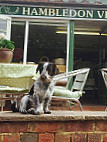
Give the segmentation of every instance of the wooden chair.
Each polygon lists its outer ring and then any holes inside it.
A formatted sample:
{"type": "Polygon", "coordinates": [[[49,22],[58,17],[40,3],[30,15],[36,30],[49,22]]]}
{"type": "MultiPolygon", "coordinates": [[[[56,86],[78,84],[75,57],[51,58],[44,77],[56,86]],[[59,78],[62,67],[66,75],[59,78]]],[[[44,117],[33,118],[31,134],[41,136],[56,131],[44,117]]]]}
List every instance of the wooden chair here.
{"type": "MultiPolygon", "coordinates": [[[[103,78],[106,88],[107,88],[107,68],[102,68],[101,71],[103,78]]],[[[106,112],[107,110],[107,106],[105,110],[106,112]]]]}
{"type": "Polygon", "coordinates": [[[14,64],[1,64],[0,62],[0,97],[1,107],[1,111],[3,111],[3,105],[6,100],[12,100],[17,97],[17,99],[20,99],[20,97],[29,92],[29,91],[37,77],[39,77],[39,74],[36,74],[36,67],[38,67],[34,65],[30,65],[14,64]]]}
{"type": "Polygon", "coordinates": [[[71,110],[71,106],[72,104],[76,105],[75,104],[79,106],[81,111],[83,110],[82,106],[79,100],[82,95],[84,92],[83,90],[89,73],[89,70],[91,69],[87,68],[82,68],[84,69],[75,70],[67,73],[63,73],[55,76],[53,79],[53,80],[50,85],[50,88],[53,89],[53,94],[52,99],[61,100],[66,100],[68,101],[70,110],[71,110]],[[61,87],[55,86],[56,82],[62,79],[65,79],[66,78],[68,79],[67,84],[65,88],[63,87],[61,87]],[[69,90],[68,88],[69,84],[72,80],[72,88],[69,90]]]}

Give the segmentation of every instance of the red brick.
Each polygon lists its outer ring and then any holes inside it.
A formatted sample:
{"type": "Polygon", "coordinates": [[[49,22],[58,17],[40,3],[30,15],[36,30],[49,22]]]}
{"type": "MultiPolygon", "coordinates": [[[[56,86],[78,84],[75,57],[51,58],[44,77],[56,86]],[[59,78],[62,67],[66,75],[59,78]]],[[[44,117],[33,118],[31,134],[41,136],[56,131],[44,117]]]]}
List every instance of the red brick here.
{"type": "Polygon", "coordinates": [[[37,138],[38,140],[37,134],[33,133],[25,133],[21,135],[20,138],[20,142],[37,142],[37,138]]]}
{"type": "Polygon", "coordinates": [[[17,134],[13,134],[15,135],[4,135],[3,142],[20,142],[20,136],[17,134]]]}
{"type": "Polygon", "coordinates": [[[93,134],[88,134],[88,142],[101,142],[101,134],[91,133],[93,134]]]}
{"type": "Polygon", "coordinates": [[[29,131],[32,132],[56,132],[61,130],[63,126],[63,123],[57,122],[39,122],[35,123],[30,123],[29,127],[29,131]]]}
{"type": "Polygon", "coordinates": [[[64,131],[67,132],[74,132],[81,131],[86,132],[87,131],[88,132],[93,131],[93,122],[83,121],[84,122],[80,121],[72,121],[74,122],[69,122],[65,123],[64,127],[64,131]]]}
{"type": "Polygon", "coordinates": [[[10,133],[13,132],[11,133],[16,132],[28,132],[28,123],[16,122],[18,123],[0,123],[0,133],[10,133]]]}
{"type": "Polygon", "coordinates": [[[50,134],[46,133],[48,134],[39,134],[39,138],[38,142],[54,142],[54,134],[50,134]]]}
{"type": "Polygon", "coordinates": [[[96,131],[107,131],[107,121],[99,121],[97,122],[96,123],[96,131]]]}
{"type": "Polygon", "coordinates": [[[107,142],[107,135],[106,133],[103,137],[103,142],[107,142]]]}
{"type": "Polygon", "coordinates": [[[0,135],[0,142],[2,141],[2,137],[4,136],[0,135]]]}
{"type": "Polygon", "coordinates": [[[85,134],[72,134],[72,142],[87,142],[87,135],[85,134]]]}
{"type": "Polygon", "coordinates": [[[70,134],[64,134],[66,133],[62,134],[64,133],[58,133],[60,134],[56,134],[55,137],[55,142],[70,142],[70,134]]]}

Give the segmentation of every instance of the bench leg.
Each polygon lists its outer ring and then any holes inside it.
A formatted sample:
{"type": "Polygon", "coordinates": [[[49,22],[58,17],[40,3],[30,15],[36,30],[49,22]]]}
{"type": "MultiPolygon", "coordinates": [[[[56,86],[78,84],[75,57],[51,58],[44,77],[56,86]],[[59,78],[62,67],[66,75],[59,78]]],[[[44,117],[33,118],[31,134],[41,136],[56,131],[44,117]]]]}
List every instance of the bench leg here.
{"type": "Polygon", "coordinates": [[[74,102],[76,102],[76,105],[77,103],[81,111],[83,111],[83,109],[82,105],[78,99],[75,99],[73,98],[69,100],[69,101],[72,105],[72,100],[74,102]],[[71,102],[70,102],[70,101],[71,101],[71,102]]]}
{"type": "Polygon", "coordinates": [[[3,111],[3,95],[1,93],[1,111],[3,111]]]}

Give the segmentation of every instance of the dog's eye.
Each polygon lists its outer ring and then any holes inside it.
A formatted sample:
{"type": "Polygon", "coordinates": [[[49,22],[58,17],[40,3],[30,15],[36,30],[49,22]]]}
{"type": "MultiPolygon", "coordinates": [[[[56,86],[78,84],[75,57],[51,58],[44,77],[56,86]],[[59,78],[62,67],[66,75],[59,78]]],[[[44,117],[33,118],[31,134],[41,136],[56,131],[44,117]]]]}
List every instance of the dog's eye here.
{"type": "Polygon", "coordinates": [[[54,69],[52,65],[50,65],[52,64],[48,65],[47,70],[49,75],[52,75],[50,76],[54,75],[54,69]]]}

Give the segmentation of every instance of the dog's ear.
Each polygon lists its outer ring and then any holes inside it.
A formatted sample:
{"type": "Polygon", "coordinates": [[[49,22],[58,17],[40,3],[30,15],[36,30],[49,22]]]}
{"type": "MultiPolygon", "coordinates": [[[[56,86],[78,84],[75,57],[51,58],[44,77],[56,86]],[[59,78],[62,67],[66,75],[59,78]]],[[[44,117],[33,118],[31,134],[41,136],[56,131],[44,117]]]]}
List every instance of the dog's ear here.
{"type": "Polygon", "coordinates": [[[34,85],[33,85],[30,90],[29,94],[32,95],[34,94],[34,85]]]}
{"type": "Polygon", "coordinates": [[[36,68],[36,72],[37,74],[39,70],[40,73],[40,75],[43,69],[43,63],[39,63],[37,69],[36,68]]]}
{"type": "Polygon", "coordinates": [[[57,68],[56,64],[53,63],[52,66],[52,75],[57,75],[59,73],[59,69],[57,68]]]}
{"type": "Polygon", "coordinates": [[[59,74],[59,70],[55,64],[53,64],[54,68],[54,75],[55,75],[59,74]]]}

